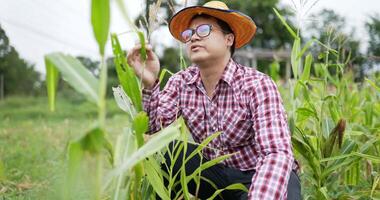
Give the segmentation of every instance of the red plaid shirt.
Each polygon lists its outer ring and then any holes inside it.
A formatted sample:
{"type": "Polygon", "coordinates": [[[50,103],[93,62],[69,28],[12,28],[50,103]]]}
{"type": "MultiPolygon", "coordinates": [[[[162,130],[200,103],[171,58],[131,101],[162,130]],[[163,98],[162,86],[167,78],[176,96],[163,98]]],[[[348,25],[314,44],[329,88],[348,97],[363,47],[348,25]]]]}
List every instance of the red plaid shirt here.
{"type": "Polygon", "coordinates": [[[243,171],[252,170],[256,171],[252,178],[252,182],[249,192],[249,199],[286,199],[288,179],[292,168],[297,167],[293,158],[290,135],[287,123],[286,114],[282,104],[282,100],[275,84],[268,76],[252,68],[242,66],[231,59],[227,65],[223,74],[216,88],[212,99],[208,97],[201,80],[199,69],[194,65],[172,76],[166,85],[163,91],[159,91],[158,83],[152,90],[143,90],[143,105],[150,118],[150,133],[158,131],[162,125],[164,127],[172,123],[178,116],[182,115],[195,141],[201,143],[204,139],[217,131],[223,132],[220,136],[209,143],[210,148],[205,148],[203,153],[206,158],[212,159],[224,154],[237,153],[222,162],[226,165],[243,171]]]}

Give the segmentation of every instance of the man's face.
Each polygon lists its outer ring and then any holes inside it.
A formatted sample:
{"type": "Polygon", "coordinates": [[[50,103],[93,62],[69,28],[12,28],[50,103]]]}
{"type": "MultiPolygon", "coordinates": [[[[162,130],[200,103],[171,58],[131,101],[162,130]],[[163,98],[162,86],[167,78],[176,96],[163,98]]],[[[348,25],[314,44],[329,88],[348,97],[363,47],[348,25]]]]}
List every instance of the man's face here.
{"type": "Polygon", "coordinates": [[[194,33],[191,37],[190,41],[186,42],[186,50],[190,59],[192,63],[198,64],[204,62],[208,60],[212,60],[224,58],[224,56],[230,56],[229,48],[233,43],[233,34],[224,34],[222,31],[215,18],[208,18],[198,17],[193,19],[190,23],[189,28],[194,30],[201,25],[207,24],[212,26],[211,31],[209,35],[205,37],[201,37],[194,33]]]}

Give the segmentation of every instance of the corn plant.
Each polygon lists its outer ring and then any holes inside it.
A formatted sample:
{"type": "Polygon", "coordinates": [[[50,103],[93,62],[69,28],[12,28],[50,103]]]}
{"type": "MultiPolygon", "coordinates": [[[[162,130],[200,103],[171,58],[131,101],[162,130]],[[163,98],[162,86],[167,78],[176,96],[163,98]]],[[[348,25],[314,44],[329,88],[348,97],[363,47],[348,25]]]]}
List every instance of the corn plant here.
{"type": "MultiPolygon", "coordinates": [[[[202,149],[206,147],[209,142],[221,133],[216,133],[210,136],[189,156],[180,158],[177,151],[164,151],[169,143],[175,140],[183,141],[177,145],[176,149],[187,150],[188,137],[189,133],[184,122],[181,118],[155,135],[145,142],[144,134],[148,129],[149,118],[143,110],[141,92],[141,83],[127,61],[116,34],[110,34],[117,74],[121,85],[113,88],[114,97],[119,107],[126,112],[128,119],[126,126],[116,137],[116,142],[111,142],[105,128],[106,122],[106,113],[105,100],[107,76],[107,66],[105,60],[105,45],[108,41],[110,17],[110,6],[108,0],[91,0],[91,21],[95,38],[98,44],[101,59],[99,79],[94,76],[76,59],[72,56],[61,53],[52,53],[45,56],[47,87],[50,111],[55,111],[55,102],[57,83],[60,72],[64,79],[77,91],[83,95],[98,108],[98,119],[90,129],[77,139],[70,142],[67,148],[67,174],[60,197],[64,199],[156,199],[156,195],[163,199],[191,199],[187,186],[188,181],[194,180],[199,187],[200,180],[205,178],[200,176],[201,171],[218,163],[231,155],[226,155],[203,163],[193,174],[185,175],[185,163],[197,154],[201,154],[202,149]],[[164,153],[169,153],[172,165],[167,167],[169,173],[164,173],[161,168],[164,153]],[[178,159],[182,159],[183,164],[179,173],[173,174],[174,163],[178,159]],[[180,184],[182,189],[173,195],[171,189],[180,184]],[[164,178],[168,180],[169,185],[164,185],[164,178]],[[181,181],[176,181],[179,176],[181,181]]],[[[142,60],[146,60],[145,35],[130,20],[122,0],[117,0],[118,5],[126,21],[137,35],[142,46],[140,51],[142,60]]],[[[247,191],[243,184],[234,184],[223,189],[218,189],[210,199],[214,198],[226,189],[239,189],[247,191]]],[[[181,54],[181,69],[186,65],[181,54]]],[[[168,72],[164,71],[160,74],[160,79],[168,72]]]]}
{"type": "MultiPolygon", "coordinates": [[[[294,79],[288,81],[288,85],[281,89],[286,102],[286,106],[289,116],[289,124],[292,134],[292,143],[301,164],[301,174],[303,194],[305,199],[368,199],[380,197],[378,171],[380,159],[379,149],[380,139],[379,134],[380,130],[379,93],[374,94],[374,89],[367,84],[358,85],[353,83],[352,75],[344,71],[350,58],[342,58],[339,50],[332,49],[329,40],[326,44],[314,39],[310,40],[303,45],[301,40],[299,28],[295,32],[275,8],[275,12],[294,39],[291,55],[291,62],[294,79]],[[324,52],[319,56],[324,61],[319,63],[309,51],[314,44],[323,46],[324,52]],[[334,69],[336,73],[332,74],[330,69],[334,69]]],[[[377,86],[373,82],[367,81],[373,85],[377,86]]]]}

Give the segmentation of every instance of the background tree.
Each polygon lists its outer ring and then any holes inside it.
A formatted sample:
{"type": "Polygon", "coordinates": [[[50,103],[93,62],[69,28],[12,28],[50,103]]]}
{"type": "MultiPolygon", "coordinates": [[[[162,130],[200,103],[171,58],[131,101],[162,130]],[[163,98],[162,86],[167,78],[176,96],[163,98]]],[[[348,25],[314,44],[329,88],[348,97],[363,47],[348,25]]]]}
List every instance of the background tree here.
{"type": "Polygon", "coordinates": [[[4,88],[4,96],[13,95],[30,95],[35,94],[40,92],[41,86],[40,74],[34,70],[34,65],[30,64],[25,60],[20,57],[17,51],[14,47],[10,45],[10,41],[5,32],[0,25],[0,77],[2,76],[4,80],[3,86],[0,86],[4,88]]]}
{"type": "MultiPolygon", "coordinates": [[[[286,28],[282,24],[277,18],[272,8],[276,8],[284,17],[289,19],[292,15],[288,7],[279,7],[279,0],[252,1],[246,1],[240,0],[238,1],[224,1],[228,6],[231,9],[240,11],[246,14],[252,18],[256,24],[257,28],[256,34],[254,38],[248,46],[252,48],[259,48],[276,49],[280,48],[291,47],[293,40],[290,34],[287,34],[286,28]]],[[[206,0],[199,0],[198,5],[202,5],[208,1],[206,0]]]]}
{"type": "Polygon", "coordinates": [[[368,61],[366,64],[366,68],[368,68],[364,70],[380,73],[380,16],[379,14],[375,14],[371,16],[368,22],[366,22],[365,26],[369,36],[369,45],[367,51],[368,61]]]}
{"type": "Polygon", "coordinates": [[[379,60],[380,54],[380,16],[379,14],[375,14],[375,15],[370,16],[370,20],[367,22],[366,22],[365,26],[368,32],[369,36],[369,44],[368,48],[367,53],[369,56],[376,56],[379,60]]]}
{"type": "MultiPolygon", "coordinates": [[[[364,62],[363,56],[360,52],[360,41],[354,38],[355,33],[354,29],[349,30],[346,22],[345,18],[339,15],[332,10],[324,9],[311,16],[312,19],[319,19],[317,20],[313,20],[307,28],[310,38],[315,38],[321,42],[325,44],[338,51],[338,57],[333,54],[329,54],[329,63],[344,63],[348,58],[349,60],[346,67],[347,67],[354,71],[355,75],[357,79],[362,79],[364,72],[362,67],[361,67],[364,62]]],[[[313,49],[313,53],[318,60],[323,61],[325,57],[325,53],[326,49],[319,44],[315,44],[313,49]]],[[[334,73],[337,68],[329,68],[330,72],[334,73]]]]}

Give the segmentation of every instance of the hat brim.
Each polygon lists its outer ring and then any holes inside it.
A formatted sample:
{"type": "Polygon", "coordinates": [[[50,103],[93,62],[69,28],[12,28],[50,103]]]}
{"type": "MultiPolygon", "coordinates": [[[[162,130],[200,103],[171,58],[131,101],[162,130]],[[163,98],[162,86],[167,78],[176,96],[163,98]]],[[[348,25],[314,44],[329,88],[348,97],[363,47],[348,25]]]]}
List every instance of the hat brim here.
{"type": "Polygon", "coordinates": [[[187,29],[193,16],[201,14],[206,14],[214,17],[226,22],[231,28],[234,33],[235,37],[235,48],[239,48],[245,45],[251,41],[256,32],[256,26],[253,20],[248,16],[244,14],[237,11],[231,10],[226,10],[214,8],[199,6],[191,6],[183,9],[175,14],[171,19],[169,23],[169,30],[171,33],[177,40],[182,41],[181,37],[181,33],[186,29],[187,29]]]}

